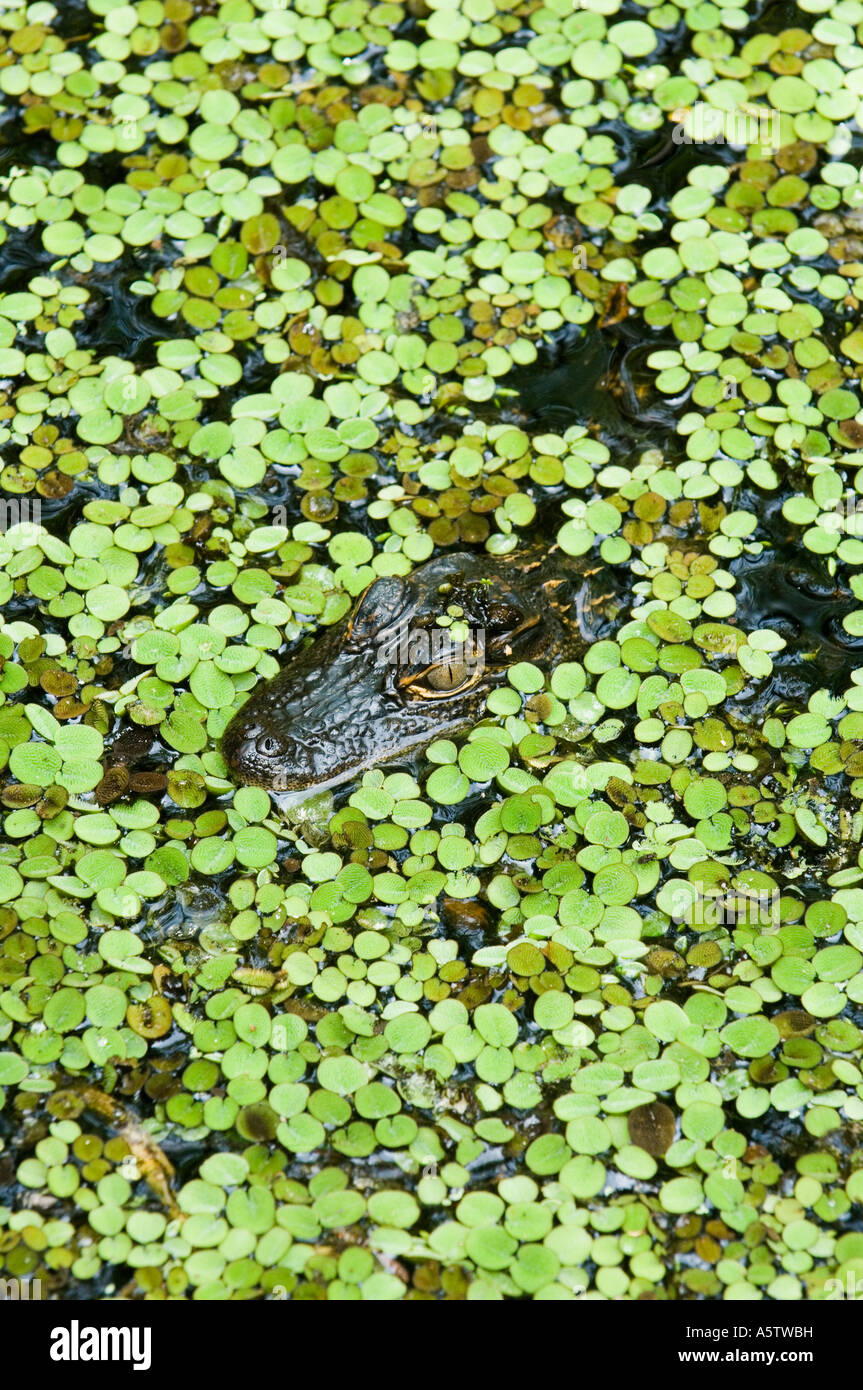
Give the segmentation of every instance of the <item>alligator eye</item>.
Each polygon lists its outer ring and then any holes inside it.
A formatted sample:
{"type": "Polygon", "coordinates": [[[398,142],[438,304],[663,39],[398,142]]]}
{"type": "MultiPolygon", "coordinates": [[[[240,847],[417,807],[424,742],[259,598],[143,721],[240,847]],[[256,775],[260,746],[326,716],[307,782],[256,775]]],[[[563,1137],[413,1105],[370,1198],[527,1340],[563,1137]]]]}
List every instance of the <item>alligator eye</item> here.
{"type": "Polygon", "coordinates": [[[469,668],[465,662],[451,661],[429,669],[425,678],[428,685],[434,689],[449,692],[457,689],[462,686],[470,673],[469,668]]]}
{"type": "Polygon", "coordinates": [[[447,660],[430,667],[421,673],[399,682],[410,696],[421,698],[432,698],[444,695],[458,693],[471,687],[478,681],[482,672],[482,668],[459,660],[447,660]]]}
{"type": "Polygon", "coordinates": [[[278,740],[271,736],[263,736],[256,741],[256,750],[261,754],[268,757],[274,756],[279,752],[280,746],[278,740]]]}

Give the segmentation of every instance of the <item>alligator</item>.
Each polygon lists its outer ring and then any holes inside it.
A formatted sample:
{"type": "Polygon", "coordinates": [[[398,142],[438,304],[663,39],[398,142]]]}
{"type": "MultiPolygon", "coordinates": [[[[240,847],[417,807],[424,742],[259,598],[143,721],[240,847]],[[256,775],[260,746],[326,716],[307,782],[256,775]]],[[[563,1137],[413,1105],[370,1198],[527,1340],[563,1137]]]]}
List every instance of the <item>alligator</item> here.
{"type": "Polygon", "coordinates": [[[435,557],[405,577],[383,576],[371,584],[360,597],[352,614],[291,654],[279,674],[258,686],[231,720],[222,738],[222,753],[232,774],[240,781],[282,793],[335,786],[378,764],[409,758],[436,739],[465,730],[482,717],[488,692],[506,681],[507,670],[517,661],[531,662],[548,671],[560,662],[582,657],[589,643],[604,634],[611,613],[603,612],[617,591],[609,570],[555,548],[545,553],[527,551],[501,558],[459,552],[435,557]]]}

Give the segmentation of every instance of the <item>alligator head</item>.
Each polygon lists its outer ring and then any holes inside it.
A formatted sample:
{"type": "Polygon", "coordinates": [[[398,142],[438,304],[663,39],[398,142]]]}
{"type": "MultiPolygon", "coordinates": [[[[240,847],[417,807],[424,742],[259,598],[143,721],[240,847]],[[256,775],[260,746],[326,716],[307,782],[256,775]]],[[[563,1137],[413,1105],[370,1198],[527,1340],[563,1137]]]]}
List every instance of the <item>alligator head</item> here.
{"type": "Polygon", "coordinates": [[[436,557],[406,577],[381,577],[363,593],[352,615],[291,655],[278,675],[258,687],[226,728],[221,747],[230,770],[239,780],[279,791],[295,791],[341,783],[373,765],[409,755],[433,740],[469,726],[481,717],[488,691],[505,681],[507,669],[517,660],[533,661],[547,668],[585,649],[585,634],[579,632],[578,614],[586,612],[584,563],[562,556],[530,562],[459,553],[436,557]]]}

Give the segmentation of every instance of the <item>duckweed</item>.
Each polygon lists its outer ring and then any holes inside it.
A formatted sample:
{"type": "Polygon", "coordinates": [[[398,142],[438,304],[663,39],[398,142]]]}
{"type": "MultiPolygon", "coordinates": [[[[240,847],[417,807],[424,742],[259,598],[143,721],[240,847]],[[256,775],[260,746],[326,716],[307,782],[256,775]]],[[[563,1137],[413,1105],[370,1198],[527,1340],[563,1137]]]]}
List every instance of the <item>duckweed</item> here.
{"type": "Polygon", "coordinates": [[[863,7],[806,0],[768,24],[741,7],[593,4],[224,3],[90,0],[80,25],[54,5],[10,2],[0,15],[5,146],[0,183],[0,816],[0,1268],[63,1299],[821,1299],[863,1256],[854,1208],[863,1198],[863,1032],[863,668],[856,666],[863,616],[860,183],[855,156],[863,7]],[[602,633],[576,662],[513,664],[472,730],[291,808],[230,780],[218,741],[243,698],[309,636],[341,622],[368,584],[460,547],[503,557],[536,540],[582,558],[603,578],[602,633]]]}

